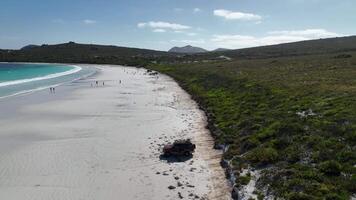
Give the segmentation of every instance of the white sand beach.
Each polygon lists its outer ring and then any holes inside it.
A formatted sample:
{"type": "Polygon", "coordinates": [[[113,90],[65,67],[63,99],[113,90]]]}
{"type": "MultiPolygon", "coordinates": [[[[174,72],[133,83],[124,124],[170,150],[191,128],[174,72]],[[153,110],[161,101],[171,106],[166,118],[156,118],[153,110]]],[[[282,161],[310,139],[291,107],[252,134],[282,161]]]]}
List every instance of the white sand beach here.
{"type": "Polygon", "coordinates": [[[221,152],[212,149],[213,141],[205,127],[206,121],[204,114],[186,92],[181,89],[172,79],[164,75],[153,76],[146,74],[146,70],[127,67],[97,65],[101,71],[92,77],[58,87],[54,95],[46,91],[0,100],[0,198],[10,200],[152,200],[179,199],[181,195],[184,199],[230,199],[230,190],[222,169],[219,164],[221,152]],[[159,158],[161,144],[181,138],[190,138],[198,145],[193,158],[184,162],[168,162],[159,158]],[[94,85],[97,79],[100,86],[94,85]],[[177,188],[168,189],[171,185],[177,188]]]}

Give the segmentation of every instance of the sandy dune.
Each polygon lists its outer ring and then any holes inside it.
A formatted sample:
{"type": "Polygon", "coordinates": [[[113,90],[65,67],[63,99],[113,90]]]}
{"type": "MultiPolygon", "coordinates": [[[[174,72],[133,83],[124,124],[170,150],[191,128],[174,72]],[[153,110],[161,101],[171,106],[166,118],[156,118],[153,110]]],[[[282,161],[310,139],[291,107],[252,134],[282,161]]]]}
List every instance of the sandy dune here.
{"type": "Polygon", "coordinates": [[[17,200],[121,200],[142,199],[148,200],[179,199],[179,192],[184,199],[229,199],[229,188],[219,163],[220,153],[212,149],[212,141],[205,127],[205,117],[186,93],[170,78],[164,75],[154,76],[147,75],[144,69],[104,66],[95,77],[58,87],[56,94],[50,94],[46,91],[0,101],[0,169],[0,199],[17,200]],[[159,145],[175,139],[188,137],[197,143],[197,150],[192,160],[171,163],[159,159],[159,145]],[[99,80],[99,86],[90,87],[94,80],[99,80]],[[176,186],[173,190],[167,189],[169,185],[176,186]],[[179,181],[183,186],[177,187],[179,181]],[[101,84],[105,80],[105,87],[101,84]]]}

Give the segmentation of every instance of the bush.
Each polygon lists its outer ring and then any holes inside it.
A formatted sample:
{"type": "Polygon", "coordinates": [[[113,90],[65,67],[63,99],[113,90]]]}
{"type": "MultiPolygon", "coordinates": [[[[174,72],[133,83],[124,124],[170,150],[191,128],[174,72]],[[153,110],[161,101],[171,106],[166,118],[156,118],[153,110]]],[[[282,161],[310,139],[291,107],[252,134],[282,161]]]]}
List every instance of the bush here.
{"type": "Polygon", "coordinates": [[[247,176],[240,176],[238,179],[240,185],[247,185],[249,183],[251,179],[251,175],[249,174],[245,175],[247,176]]]}
{"type": "Polygon", "coordinates": [[[265,148],[259,147],[261,148],[257,148],[251,152],[247,155],[247,160],[255,164],[265,165],[266,164],[270,164],[276,162],[278,159],[278,153],[275,149],[270,147],[266,148],[265,148]]]}
{"type": "Polygon", "coordinates": [[[288,200],[311,200],[316,199],[311,196],[301,192],[291,192],[293,193],[289,193],[287,197],[288,200]]]}
{"type": "Polygon", "coordinates": [[[328,161],[322,162],[319,166],[320,171],[321,171],[327,175],[339,176],[341,172],[341,168],[342,168],[340,164],[336,161],[332,160],[333,161],[328,161]]]}
{"type": "Polygon", "coordinates": [[[329,194],[328,193],[325,197],[325,200],[343,200],[346,199],[342,197],[337,194],[333,193],[329,194]]]}

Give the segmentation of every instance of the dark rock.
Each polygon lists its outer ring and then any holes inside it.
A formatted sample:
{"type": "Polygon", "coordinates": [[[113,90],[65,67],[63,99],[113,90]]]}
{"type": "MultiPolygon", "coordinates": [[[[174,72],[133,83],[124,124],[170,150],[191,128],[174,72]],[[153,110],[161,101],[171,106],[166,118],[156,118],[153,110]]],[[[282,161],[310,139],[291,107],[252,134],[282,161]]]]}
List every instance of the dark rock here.
{"type": "Polygon", "coordinates": [[[183,199],[183,197],[181,193],[179,191],[178,193],[178,197],[181,199],[183,199]]]}
{"type": "Polygon", "coordinates": [[[188,184],[187,187],[194,188],[196,186],[188,184]]]}
{"type": "Polygon", "coordinates": [[[227,160],[223,159],[220,161],[221,168],[222,167],[223,168],[227,168],[229,165],[227,160]]]}
{"type": "Polygon", "coordinates": [[[176,187],[171,185],[167,187],[169,188],[168,189],[172,190],[175,189],[176,189],[176,187]]]}
{"type": "Polygon", "coordinates": [[[239,198],[239,193],[238,195],[239,189],[235,186],[234,186],[232,191],[231,196],[233,200],[238,200],[239,198]]]}

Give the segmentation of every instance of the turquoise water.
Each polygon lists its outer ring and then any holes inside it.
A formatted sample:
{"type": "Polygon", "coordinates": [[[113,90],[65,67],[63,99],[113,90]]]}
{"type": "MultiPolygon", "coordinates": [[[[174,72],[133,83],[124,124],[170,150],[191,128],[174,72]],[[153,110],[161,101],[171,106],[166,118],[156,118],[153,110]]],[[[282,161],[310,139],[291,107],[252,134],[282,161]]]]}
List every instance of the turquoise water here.
{"type": "Polygon", "coordinates": [[[57,86],[63,83],[68,82],[93,74],[96,70],[92,67],[88,67],[54,64],[16,64],[0,63],[0,98],[2,98],[18,94],[22,94],[30,92],[47,88],[53,86],[57,86]]]}

